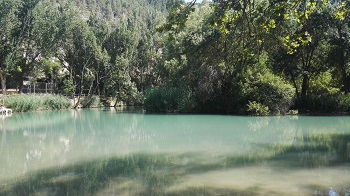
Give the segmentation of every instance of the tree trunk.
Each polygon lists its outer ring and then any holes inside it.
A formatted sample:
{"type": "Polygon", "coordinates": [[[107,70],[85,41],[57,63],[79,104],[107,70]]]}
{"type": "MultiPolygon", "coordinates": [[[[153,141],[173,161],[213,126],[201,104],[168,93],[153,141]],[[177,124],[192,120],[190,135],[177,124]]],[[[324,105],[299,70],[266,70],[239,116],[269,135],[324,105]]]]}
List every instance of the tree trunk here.
{"type": "Polygon", "coordinates": [[[83,89],[84,88],[83,83],[84,82],[83,77],[84,77],[83,72],[85,71],[82,71],[82,75],[80,87],[80,90],[78,94],[78,99],[74,106],[74,109],[76,109],[80,107],[79,104],[80,106],[80,102],[83,89]]]}
{"type": "Polygon", "coordinates": [[[92,92],[94,80],[92,79],[91,78],[90,88],[89,86],[88,97],[87,95],[88,99],[91,99],[93,94],[92,92]]]}
{"type": "Polygon", "coordinates": [[[344,87],[344,92],[347,94],[350,92],[349,79],[347,75],[345,67],[347,66],[343,64],[341,69],[342,79],[344,87]]]}
{"type": "Polygon", "coordinates": [[[6,80],[5,76],[1,73],[0,74],[1,83],[2,93],[4,95],[6,95],[6,80]]]}
{"type": "Polygon", "coordinates": [[[303,79],[301,93],[301,98],[305,98],[306,97],[309,83],[309,79],[307,74],[305,72],[303,75],[303,79]]]}
{"type": "MultiPolygon", "coordinates": [[[[340,68],[341,72],[342,82],[344,86],[344,91],[347,95],[350,91],[350,86],[348,78],[346,69],[347,65],[346,60],[345,60],[347,56],[346,53],[347,53],[345,48],[342,45],[341,50],[341,59],[339,59],[340,61],[340,68]]],[[[338,25],[338,36],[341,38],[344,33],[343,34],[342,28],[343,30],[342,25],[338,25]]]]}
{"type": "Polygon", "coordinates": [[[295,75],[291,74],[292,78],[292,81],[295,89],[296,95],[298,99],[300,98],[299,89],[294,76],[295,75]]]}

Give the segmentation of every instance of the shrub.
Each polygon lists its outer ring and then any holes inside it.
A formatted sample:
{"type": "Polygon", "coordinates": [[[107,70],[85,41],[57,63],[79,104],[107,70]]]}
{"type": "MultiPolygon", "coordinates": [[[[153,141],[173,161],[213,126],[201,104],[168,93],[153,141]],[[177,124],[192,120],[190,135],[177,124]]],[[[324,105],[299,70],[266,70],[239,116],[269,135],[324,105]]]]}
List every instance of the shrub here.
{"type": "Polygon", "coordinates": [[[260,103],[255,102],[257,101],[250,102],[249,100],[249,103],[247,105],[247,110],[251,115],[256,116],[265,116],[269,115],[270,112],[269,107],[264,105],[260,103]]]}
{"type": "Polygon", "coordinates": [[[259,103],[265,106],[267,106],[272,114],[286,114],[292,105],[295,94],[294,87],[286,82],[280,77],[268,72],[269,73],[262,74],[258,73],[255,77],[251,77],[245,85],[244,91],[244,95],[247,100],[259,103]]]}
{"type": "Polygon", "coordinates": [[[101,99],[97,96],[93,96],[91,97],[87,97],[81,100],[81,103],[82,107],[87,108],[93,108],[100,107],[102,106],[101,99]]]}
{"type": "Polygon", "coordinates": [[[336,82],[335,83],[330,70],[329,70],[325,72],[322,72],[310,81],[308,92],[311,94],[323,94],[334,95],[339,93],[341,88],[337,87],[336,82]]]}
{"type": "Polygon", "coordinates": [[[295,96],[295,90],[293,86],[287,82],[281,77],[274,74],[272,72],[268,65],[267,66],[268,58],[267,53],[263,52],[257,60],[256,64],[249,67],[245,74],[245,79],[243,80],[242,95],[246,100],[262,104],[263,106],[267,106],[272,114],[286,114],[289,110],[293,103],[295,96]]]}
{"type": "Polygon", "coordinates": [[[325,94],[323,95],[310,95],[304,98],[297,99],[295,102],[295,108],[299,109],[301,112],[314,113],[349,113],[350,111],[350,95],[342,94],[335,94],[333,95],[325,94]]]}
{"type": "Polygon", "coordinates": [[[146,94],[146,98],[144,102],[144,106],[147,112],[188,112],[192,111],[195,106],[195,102],[193,97],[194,97],[192,92],[189,88],[183,87],[160,87],[152,89],[146,94]]]}
{"type": "Polygon", "coordinates": [[[339,96],[338,100],[339,102],[339,111],[341,112],[345,112],[350,113],[350,95],[348,94],[342,94],[337,96],[339,96]]]}

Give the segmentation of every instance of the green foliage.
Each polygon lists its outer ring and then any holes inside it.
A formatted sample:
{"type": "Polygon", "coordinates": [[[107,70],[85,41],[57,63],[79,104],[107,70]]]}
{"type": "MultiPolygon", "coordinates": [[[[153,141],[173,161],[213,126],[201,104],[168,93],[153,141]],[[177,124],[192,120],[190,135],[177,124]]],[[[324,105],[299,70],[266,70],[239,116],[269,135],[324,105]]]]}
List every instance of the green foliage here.
{"type": "Polygon", "coordinates": [[[20,1],[14,0],[2,0],[0,3],[0,61],[0,71],[1,87],[3,91],[6,90],[6,78],[11,70],[17,69],[14,62],[14,57],[13,53],[16,48],[20,42],[18,34],[18,30],[20,23],[20,19],[18,16],[18,10],[20,6],[20,1]]]}
{"type": "Polygon", "coordinates": [[[297,99],[294,107],[298,109],[300,111],[306,113],[349,113],[350,111],[350,96],[346,94],[334,94],[332,95],[326,94],[322,95],[311,95],[304,98],[297,99]]]}
{"type": "Polygon", "coordinates": [[[144,106],[147,112],[152,112],[150,113],[159,112],[188,112],[193,111],[195,106],[194,98],[193,94],[190,89],[183,87],[159,87],[150,90],[146,95],[146,98],[144,102],[144,106]]]}
{"type": "Polygon", "coordinates": [[[71,103],[70,100],[65,97],[61,96],[49,95],[14,95],[12,96],[7,96],[4,98],[5,106],[12,109],[15,112],[25,112],[32,111],[47,110],[51,110],[66,109],[71,107],[71,103]]]}
{"type": "Polygon", "coordinates": [[[84,98],[81,102],[82,107],[85,108],[92,108],[101,107],[102,105],[101,100],[100,98],[96,96],[91,96],[93,97],[88,97],[84,98]]]}
{"type": "Polygon", "coordinates": [[[60,65],[59,62],[55,61],[56,60],[42,59],[40,63],[40,64],[42,68],[44,73],[49,77],[53,77],[53,75],[57,75],[59,70],[62,69],[61,63],[60,65]]]}
{"type": "Polygon", "coordinates": [[[67,109],[71,107],[71,102],[67,98],[62,96],[49,95],[45,95],[42,97],[43,101],[43,106],[41,106],[43,110],[48,109],[52,110],[67,109]]]}
{"type": "Polygon", "coordinates": [[[250,101],[248,105],[254,101],[265,106],[270,110],[272,114],[286,114],[290,108],[292,104],[295,97],[295,90],[292,85],[289,84],[280,77],[273,74],[266,65],[268,57],[266,53],[263,53],[254,67],[248,69],[245,82],[243,85],[243,96],[250,101]]]}
{"type": "Polygon", "coordinates": [[[337,94],[340,92],[340,88],[339,88],[336,86],[331,73],[329,69],[328,71],[321,73],[315,79],[310,82],[310,84],[309,89],[310,87],[309,93],[312,95],[320,95],[325,94],[332,95],[337,94]]]}
{"type": "Polygon", "coordinates": [[[192,6],[194,5],[192,4],[186,6],[182,1],[176,1],[171,5],[169,5],[170,9],[168,11],[167,22],[163,23],[164,24],[160,26],[156,29],[160,32],[164,32],[165,31],[169,32],[170,37],[172,37],[176,34],[183,30],[186,26],[186,22],[190,14],[195,10],[192,6]]]}
{"type": "Polygon", "coordinates": [[[63,90],[64,94],[70,96],[68,95],[73,95],[74,93],[75,87],[72,80],[69,79],[65,79],[63,82],[64,86],[63,85],[63,90]]]}
{"type": "Polygon", "coordinates": [[[260,103],[255,102],[257,101],[250,102],[249,100],[249,103],[247,105],[247,111],[250,115],[257,116],[266,116],[270,114],[270,112],[269,107],[264,105],[260,103]]]}
{"type": "Polygon", "coordinates": [[[136,1],[121,1],[117,0],[99,1],[69,1],[61,0],[57,1],[45,0],[2,0],[0,7],[0,75],[4,89],[8,83],[6,79],[10,80],[11,88],[22,88],[22,79],[29,76],[34,80],[41,80],[53,82],[59,84],[57,90],[70,95],[74,93],[79,94],[96,94],[104,96],[114,96],[121,100],[131,100],[135,102],[140,102],[140,96],[147,87],[153,85],[158,76],[155,67],[161,55],[157,54],[159,47],[159,37],[153,35],[157,24],[165,19],[165,0],[157,1],[140,0],[136,1]],[[70,79],[65,81],[64,78],[70,79]]]}
{"type": "Polygon", "coordinates": [[[283,1],[232,1],[220,0],[186,3],[181,0],[146,0],[128,1],[110,0],[106,1],[26,0],[1,0],[0,5],[0,76],[4,90],[7,83],[13,88],[22,88],[24,78],[29,76],[33,80],[50,81],[59,84],[57,90],[69,95],[84,94],[112,97],[118,102],[141,104],[146,89],[155,88],[148,92],[146,102],[156,111],[171,112],[182,112],[196,111],[214,113],[245,113],[267,106],[271,114],[286,114],[295,97],[336,95],[350,92],[349,44],[350,4],[343,1],[301,1],[297,0],[283,1]],[[178,88],[179,84],[189,88],[178,88]]]}
{"type": "Polygon", "coordinates": [[[270,73],[262,74],[258,73],[254,78],[249,80],[245,86],[244,95],[248,100],[253,101],[257,101],[257,102],[267,106],[273,114],[284,114],[288,111],[292,104],[295,96],[295,91],[291,84],[286,83],[283,79],[270,73]]]}
{"type": "Polygon", "coordinates": [[[288,115],[299,115],[299,111],[297,110],[289,110],[287,114],[288,115]]]}

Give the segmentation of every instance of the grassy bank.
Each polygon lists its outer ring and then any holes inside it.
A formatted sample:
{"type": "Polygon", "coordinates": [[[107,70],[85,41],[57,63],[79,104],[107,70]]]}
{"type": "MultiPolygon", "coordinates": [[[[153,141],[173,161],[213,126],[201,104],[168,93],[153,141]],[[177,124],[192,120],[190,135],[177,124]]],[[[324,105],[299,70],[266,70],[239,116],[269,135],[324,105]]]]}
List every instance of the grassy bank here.
{"type": "Polygon", "coordinates": [[[49,94],[41,95],[30,95],[21,94],[17,95],[13,95],[5,96],[3,100],[5,107],[10,108],[15,112],[26,112],[30,111],[51,110],[66,109],[71,107],[71,103],[70,100],[65,97],[61,96],[53,95],[49,94]]]}

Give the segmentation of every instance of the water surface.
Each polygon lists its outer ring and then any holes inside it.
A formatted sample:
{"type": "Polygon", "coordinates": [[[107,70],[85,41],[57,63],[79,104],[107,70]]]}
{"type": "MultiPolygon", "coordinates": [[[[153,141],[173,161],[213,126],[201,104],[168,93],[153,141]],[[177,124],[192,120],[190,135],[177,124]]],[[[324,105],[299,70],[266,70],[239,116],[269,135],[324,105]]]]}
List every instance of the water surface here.
{"type": "Polygon", "coordinates": [[[273,117],[256,117],[209,115],[153,115],[140,112],[120,112],[113,110],[71,110],[16,114],[0,120],[0,195],[327,195],[330,186],[342,194],[350,191],[350,116],[333,117],[289,116],[273,117]]]}

